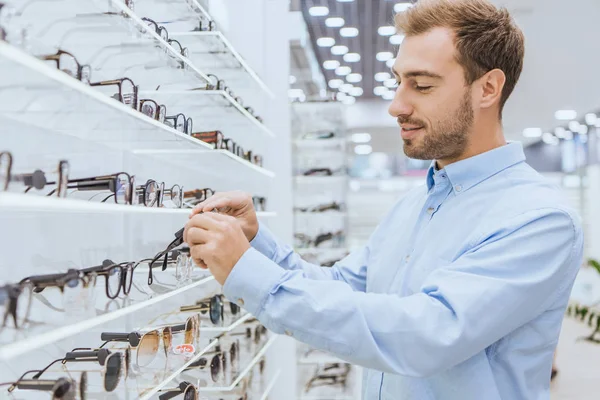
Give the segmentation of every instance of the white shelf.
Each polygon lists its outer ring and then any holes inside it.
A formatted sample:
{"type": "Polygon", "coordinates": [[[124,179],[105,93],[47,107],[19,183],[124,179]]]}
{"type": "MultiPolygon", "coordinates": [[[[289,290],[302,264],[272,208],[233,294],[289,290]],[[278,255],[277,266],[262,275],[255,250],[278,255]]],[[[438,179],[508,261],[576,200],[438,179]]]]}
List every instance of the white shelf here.
{"type": "Polygon", "coordinates": [[[324,185],[343,184],[347,183],[349,179],[347,175],[331,176],[305,176],[299,175],[294,177],[297,184],[311,185],[315,185],[319,184],[324,185]]]}
{"type": "Polygon", "coordinates": [[[295,216],[306,217],[310,218],[313,217],[345,217],[349,216],[347,212],[342,212],[334,210],[327,210],[329,211],[319,212],[310,212],[294,211],[295,216]]]}
{"type": "Polygon", "coordinates": [[[347,362],[340,359],[334,356],[326,354],[321,353],[317,353],[317,354],[299,358],[298,363],[301,364],[329,364],[336,363],[347,364],[347,362]]]}
{"type": "Polygon", "coordinates": [[[179,375],[186,370],[185,369],[198,360],[207,352],[211,349],[218,344],[218,339],[215,339],[205,348],[199,353],[193,357],[181,367],[175,371],[152,389],[140,397],[141,400],[147,400],[156,394],[179,375]]]}
{"type": "Polygon", "coordinates": [[[280,369],[276,371],[271,380],[267,385],[263,394],[260,398],[260,400],[266,400],[277,382],[278,379],[282,371],[281,369],[280,369]]]}
{"type": "Polygon", "coordinates": [[[251,361],[246,367],[236,378],[232,383],[232,384],[226,387],[203,387],[199,388],[199,392],[228,392],[233,391],[236,387],[241,381],[252,369],[260,360],[264,355],[271,345],[277,340],[277,336],[272,336],[267,342],[260,351],[259,350],[251,361]]]}
{"type": "Polygon", "coordinates": [[[230,85],[234,91],[241,84],[245,86],[243,81],[248,81],[252,82],[272,99],[276,97],[273,93],[258,75],[235,49],[223,34],[219,31],[195,31],[193,32],[170,32],[170,37],[180,40],[189,49],[190,53],[189,57],[195,65],[202,69],[213,72],[221,79],[225,80],[226,84],[230,85]]]}
{"type": "Polygon", "coordinates": [[[0,360],[8,360],[70,337],[136,312],[188,291],[196,288],[214,280],[212,276],[174,290],[109,313],[57,328],[53,329],[46,329],[24,339],[0,346],[0,360]]]}
{"type": "Polygon", "coordinates": [[[140,98],[150,98],[161,104],[165,104],[168,110],[175,110],[192,118],[194,131],[205,131],[222,130],[227,137],[229,130],[239,130],[275,137],[274,133],[250,113],[223,90],[186,90],[172,91],[168,90],[150,91],[139,91],[140,98]]]}
{"type": "Polygon", "coordinates": [[[227,333],[231,332],[236,329],[245,322],[253,317],[251,314],[247,313],[228,326],[224,327],[218,327],[210,326],[201,328],[202,332],[217,333],[227,333]]]}
{"type": "Polygon", "coordinates": [[[347,140],[342,138],[333,138],[329,139],[298,139],[294,140],[294,144],[298,147],[305,148],[311,148],[309,149],[315,148],[321,150],[325,148],[334,147],[343,147],[347,144],[347,140]]]}
{"type": "Polygon", "coordinates": [[[310,396],[306,395],[308,396],[302,396],[298,397],[298,400],[356,400],[357,398],[356,396],[348,395],[320,395],[310,396]]]}

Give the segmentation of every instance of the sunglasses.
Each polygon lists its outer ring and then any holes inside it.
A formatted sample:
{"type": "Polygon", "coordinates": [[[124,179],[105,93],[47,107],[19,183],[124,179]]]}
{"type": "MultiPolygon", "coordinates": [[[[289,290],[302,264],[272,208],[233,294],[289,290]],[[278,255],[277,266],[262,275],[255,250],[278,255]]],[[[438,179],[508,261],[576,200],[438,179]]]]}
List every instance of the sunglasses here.
{"type": "Polygon", "coordinates": [[[182,395],[184,400],[199,400],[198,391],[194,385],[188,382],[184,381],[179,384],[178,388],[164,389],[160,390],[159,393],[162,392],[163,394],[159,395],[159,400],[168,400],[182,395]]]}
{"type": "MultiPolygon", "coordinates": [[[[74,351],[66,353],[65,357],[53,361],[43,369],[37,372],[32,378],[37,379],[52,366],[60,361],[63,364],[75,362],[96,362],[104,368],[99,372],[101,372],[103,379],[103,387],[106,392],[113,392],[117,388],[123,374],[126,374],[128,363],[124,358],[129,358],[118,352],[112,352],[107,349],[98,349],[100,350],[80,351],[74,351]]],[[[72,369],[68,372],[74,372],[72,369]]],[[[92,371],[83,371],[88,373],[92,371]]]]}
{"type": "Polygon", "coordinates": [[[253,154],[252,151],[244,151],[244,149],[231,139],[225,138],[221,131],[212,131],[208,132],[200,132],[192,133],[191,136],[204,142],[213,145],[216,150],[226,150],[258,166],[263,167],[263,160],[262,156],[253,154]]]}
{"type": "Polygon", "coordinates": [[[58,69],[66,73],[72,77],[84,83],[89,84],[91,75],[91,67],[88,65],[81,65],[71,53],[61,50],[57,50],[59,51],[55,54],[41,56],[41,60],[55,62],[58,69]]]}
{"type": "MultiPolygon", "coordinates": [[[[13,158],[11,152],[0,152],[0,188],[5,191],[8,190],[9,182],[22,182],[26,187],[25,193],[34,188],[38,190],[44,189],[47,185],[56,185],[57,183],[48,181],[44,172],[40,170],[36,170],[32,173],[22,174],[12,174],[12,170],[13,158]]],[[[58,173],[58,187],[48,194],[48,197],[55,193],[60,197],[65,197],[67,193],[66,183],[68,179],[69,167],[69,163],[64,160],[59,161],[57,171],[58,173]]]]}
{"type": "Polygon", "coordinates": [[[29,390],[49,392],[52,394],[52,400],[76,400],[78,394],[80,400],[86,400],[87,382],[87,376],[85,372],[83,372],[80,377],[79,384],[79,392],[77,389],[77,382],[71,379],[63,377],[53,380],[25,379],[21,379],[15,382],[1,383],[0,386],[10,385],[8,391],[11,392],[18,388],[20,390],[29,390]]]}
{"type": "Polygon", "coordinates": [[[188,135],[192,135],[193,126],[193,122],[191,118],[187,118],[184,114],[180,113],[173,116],[166,116],[164,122],[165,124],[178,131],[184,133],[188,135]]]}
{"type": "Polygon", "coordinates": [[[128,78],[121,78],[119,79],[102,81],[98,82],[90,83],[90,86],[97,87],[118,86],[118,92],[111,96],[115,99],[126,105],[138,110],[138,87],[134,84],[132,80],[128,78]]]}
{"type": "Polygon", "coordinates": [[[240,313],[240,308],[235,303],[227,301],[223,295],[215,295],[209,299],[199,300],[195,305],[181,306],[179,311],[184,312],[198,311],[202,314],[208,313],[211,321],[214,325],[218,325],[224,321],[224,303],[229,303],[231,315],[235,316],[240,313]]]}
{"type": "Polygon", "coordinates": [[[202,370],[210,366],[210,370],[211,378],[214,382],[218,382],[225,379],[227,364],[226,352],[220,351],[219,346],[216,346],[216,351],[204,353],[204,355],[209,355],[214,354],[209,363],[208,358],[204,357],[201,358],[197,361],[189,365],[185,370],[198,369],[202,370]]]}
{"type": "Polygon", "coordinates": [[[29,316],[31,308],[31,304],[33,289],[33,285],[28,282],[18,284],[11,284],[0,286],[0,316],[2,316],[2,323],[0,326],[0,333],[6,327],[9,317],[12,317],[13,323],[15,328],[18,329],[22,328],[29,316]]]}
{"type": "Polygon", "coordinates": [[[146,367],[152,363],[161,348],[166,358],[172,348],[172,332],[170,326],[158,329],[153,329],[144,333],[137,332],[123,333],[105,332],[101,333],[101,338],[104,342],[100,348],[111,342],[119,342],[128,343],[130,348],[136,350],[135,362],[138,367],[146,367]]]}

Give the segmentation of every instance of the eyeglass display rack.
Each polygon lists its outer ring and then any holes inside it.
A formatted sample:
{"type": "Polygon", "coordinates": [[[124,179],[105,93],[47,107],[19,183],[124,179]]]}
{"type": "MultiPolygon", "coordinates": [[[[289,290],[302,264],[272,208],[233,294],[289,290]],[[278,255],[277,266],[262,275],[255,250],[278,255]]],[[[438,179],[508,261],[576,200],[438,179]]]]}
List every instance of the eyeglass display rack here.
{"type": "MultiPolygon", "coordinates": [[[[348,216],[346,206],[348,179],[346,167],[346,130],[344,112],[344,106],[338,102],[322,102],[292,103],[295,183],[294,188],[294,217],[295,249],[305,260],[319,265],[330,266],[347,255],[348,251],[345,239],[348,227],[348,216]]],[[[331,355],[317,351],[303,344],[296,344],[297,364],[297,398],[305,400],[312,399],[360,399],[360,380],[357,376],[358,368],[350,365],[331,355]],[[340,365],[338,372],[330,367],[335,365],[340,365]]]]}
{"type": "MultiPolygon", "coordinates": [[[[0,249],[4,255],[0,265],[0,313],[7,323],[0,331],[0,399],[9,394],[1,383],[15,381],[26,370],[39,369],[76,348],[99,348],[103,332],[147,332],[160,326],[183,324],[191,314],[181,312],[178,307],[207,299],[220,292],[219,286],[207,272],[196,268],[183,276],[178,264],[152,270],[153,284],[148,285],[149,263],[141,262],[131,274],[130,292],[109,299],[109,275],[76,273],[77,278],[67,278],[69,271],[100,265],[107,260],[136,262],[161,252],[187,220],[189,209],[175,208],[165,195],[165,208],[116,203],[121,189],[113,189],[114,200],[100,202],[108,193],[73,191],[65,198],[46,195],[59,180],[58,161],[68,160],[68,178],[99,177],[123,170],[135,176],[138,186],[148,179],[165,182],[168,189],[176,183],[186,190],[209,187],[217,191],[239,189],[260,195],[276,175],[268,169],[269,141],[276,135],[248,106],[259,110],[274,99],[272,92],[217,28],[206,8],[196,0],[137,0],[134,5],[128,0],[64,0],[40,1],[0,0],[0,30],[6,31],[5,41],[0,37],[0,152],[11,152],[13,177],[6,178],[4,162],[0,162],[0,183],[9,180],[7,191],[0,192],[0,249]],[[137,102],[145,97],[166,105],[168,115],[184,113],[199,131],[218,130],[241,146],[265,156],[265,166],[255,164],[225,149],[218,149],[138,110],[137,102]],[[57,274],[51,286],[31,295],[31,310],[16,307],[19,314],[30,314],[19,330],[13,326],[9,301],[1,290],[4,284],[16,284],[27,276],[57,274]],[[91,83],[129,77],[138,88],[134,109],[120,89],[92,86],[81,77],[84,64],[91,65],[91,83]],[[170,39],[175,39],[188,49],[187,57],[145,23],[144,16],[168,28],[170,39]],[[23,193],[22,174],[29,174],[43,171],[43,189],[23,193]],[[57,50],[66,51],[76,58],[67,62],[43,60],[42,55],[60,54],[57,50]],[[213,74],[226,81],[227,89],[209,90],[213,74]],[[191,33],[199,22],[216,30],[191,33]],[[72,65],[79,76],[68,74],[72,65]]],[[[112,393],[105,390],[108,369],[97,363],[56,364],[39,379],[70,378],[75,386],[81,386],[80,371],[87,372],[86,399],[154,399],[176,382],[192,364],[238,337],[244,348],[244,328],[257,325],[247,313],[214,326],[200,314],[200,338],[192,350],[178,346],[146,366],[134,365],[112,393]]],[[[206,400],[240,394],[240,386],[263,359],[276,338],[266,334],[263,342],[240,352],[240,373],[214,384],[203,369],[192,377],[206,400]]],[[[282,371],[266,363],[271,374],[259,374],[263,385],[253,387],[251,399],[267,399],[282,371]]],[[[40,398],[41,392],[20,387],[14,393],[19,398],[40,398]]],[[[278,215],[268,210],[257,213],[265,225],[278,215]]],[[[113,353],[125,353],[128,344],[107,345],[113,353]]],[[[184,345],[183,335],[173,333],[173,346],[184,345]]],[[[132,357],[140,356],[133,346],[132,357]]]]}

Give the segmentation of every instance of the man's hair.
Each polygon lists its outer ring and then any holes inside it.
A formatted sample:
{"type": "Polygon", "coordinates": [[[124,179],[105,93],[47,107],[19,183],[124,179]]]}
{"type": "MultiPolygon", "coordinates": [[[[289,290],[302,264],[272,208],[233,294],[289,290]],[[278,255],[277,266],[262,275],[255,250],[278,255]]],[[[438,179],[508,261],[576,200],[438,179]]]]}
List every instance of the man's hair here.
{"type": "Polygon", "coordinates": [[[506,8],[497,8],[487,0],[421,0],[413,7],[404,12],[397,14],[395,18],[396,28],[407,36],[419,35],[438,27],[448,28],[455,32],[455,44],[457,51],[457,61],[465,69],[465,79],[469,85],[493,69],[501,69],[506,76],[506,80],[501,97],[500,113],[514,89],[522,71],[525,50],[523,33],[513,20],[506,8]]]}

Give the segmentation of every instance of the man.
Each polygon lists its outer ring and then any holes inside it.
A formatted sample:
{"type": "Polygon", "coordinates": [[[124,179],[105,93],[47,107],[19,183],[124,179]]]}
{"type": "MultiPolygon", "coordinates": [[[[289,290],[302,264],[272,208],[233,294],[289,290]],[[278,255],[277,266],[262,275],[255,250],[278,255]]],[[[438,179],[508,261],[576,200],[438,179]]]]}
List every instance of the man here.
{"type": "Polygon", "coordinates": [[[364,247],[328,269],[306,263],[288,247],[280,244],[266,228],[258,224],[250,196],[235,192],[216,195],[198,206],[186,227],[185,237],[195,262],[210,269],[229,299],[244,307],[272,331],[286,334],[366,368],[362,397],[371,400],[535,400],[548,399],[552,360],[569,294],[582,259],[582,234],[579,220],[558,191],[526,164],[521,144],[505,142],[501,122],[502,109],[520,77],[524,55],[524,38],[506,10],[494,7],[486,0],[423,0],[396,18],[397,28],[406,35],[393,68],[399,86],[389,112],[400,124],[406,156],[419,159],[434,159],[423,187],[417,188],[396,204],[364,247]]]}

